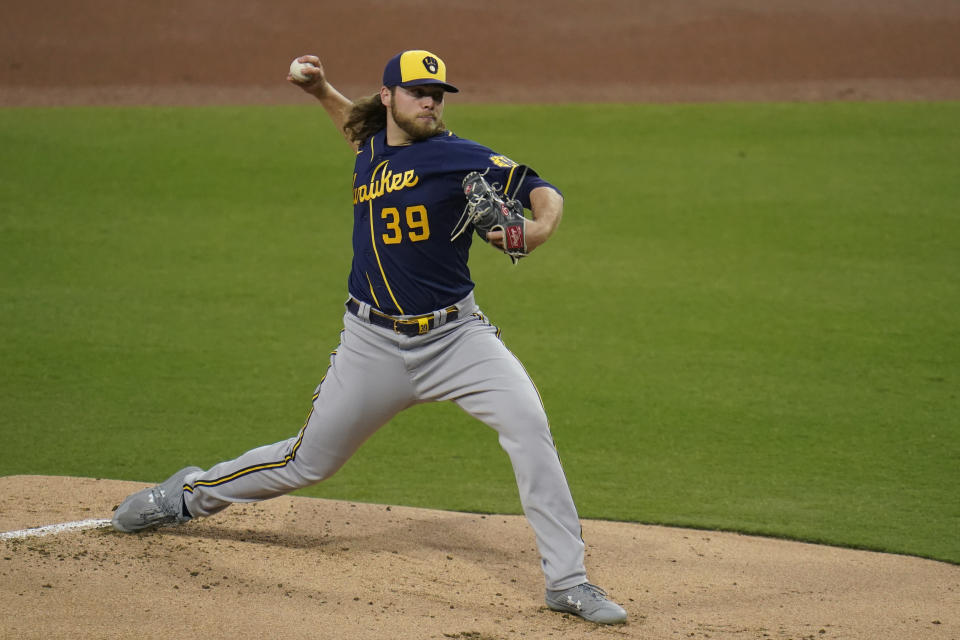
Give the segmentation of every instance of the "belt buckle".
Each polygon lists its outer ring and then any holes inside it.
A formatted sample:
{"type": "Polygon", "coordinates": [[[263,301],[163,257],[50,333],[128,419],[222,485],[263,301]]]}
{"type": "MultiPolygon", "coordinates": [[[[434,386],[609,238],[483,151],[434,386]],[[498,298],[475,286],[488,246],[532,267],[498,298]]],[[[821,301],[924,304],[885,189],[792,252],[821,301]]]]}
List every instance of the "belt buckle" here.
{"type": "Polygon", "coordinates": [[[422,335],[426,333],[430,330],[430,321],[433,318],[429,316],[425,316],[416,319],[418,323],[418,334],[422,335]]]}
{"type": "Polygon", "coordinates": [[[417,335],[422,335],[428,333],[431,328],[430,326],[431,316],[426,316],[422,317],[419,317],[408,320],[393,319],[393,330],[399,334],[407,335],[406,331],[402,330],[403,327],[415,325],[417,328],[417,335]]]}

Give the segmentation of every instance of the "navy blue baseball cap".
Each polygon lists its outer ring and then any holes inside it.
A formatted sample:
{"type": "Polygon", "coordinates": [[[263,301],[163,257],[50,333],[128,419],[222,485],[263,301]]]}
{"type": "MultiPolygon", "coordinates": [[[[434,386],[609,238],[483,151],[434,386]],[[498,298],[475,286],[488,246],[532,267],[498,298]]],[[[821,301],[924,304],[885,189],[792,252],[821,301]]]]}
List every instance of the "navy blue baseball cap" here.
{"type": "Polygon", "coordinates": [[[437,55],[425,50],[407,50],[396,55],[388,61],[383,74],[383,85],[387,87],[399,86],[408,87],[426,85],[440,85],[446,92],[455,93],[459,91],[455,86],[446,82],[446,65],[437,55]]]}

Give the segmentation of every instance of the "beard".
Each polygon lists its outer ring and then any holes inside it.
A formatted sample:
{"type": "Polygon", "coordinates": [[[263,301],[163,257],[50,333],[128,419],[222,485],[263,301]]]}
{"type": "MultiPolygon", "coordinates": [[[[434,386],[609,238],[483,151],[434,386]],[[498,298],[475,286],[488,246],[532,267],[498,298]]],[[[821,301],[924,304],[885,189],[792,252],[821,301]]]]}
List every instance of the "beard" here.
{"type": "Polygon", "coordinates": [[[439,117],[434,120],[422,120],[416,117],[408,117],[401,114],[397,111],[396,103],[392,102],[390,106],[392,116],[394,121],[400,129],[404,131],[413,141],[420,141],[435,136],[446,129],[445,125],[439,117]]]}

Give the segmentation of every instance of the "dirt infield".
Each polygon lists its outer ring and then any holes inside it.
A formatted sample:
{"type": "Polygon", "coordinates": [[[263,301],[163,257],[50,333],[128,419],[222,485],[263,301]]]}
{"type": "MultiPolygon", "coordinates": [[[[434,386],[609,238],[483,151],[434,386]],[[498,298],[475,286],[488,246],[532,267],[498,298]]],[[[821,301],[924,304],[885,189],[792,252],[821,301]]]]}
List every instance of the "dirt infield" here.
{"type": "Polygon", "coordinates": [[[6,5],[0,29],[0,105],[269,103],[310,101],[284,81],[288,60],[308,51],[324,59],[333,82],[351,98],[375,92],[385,60],[397,50],[424,47],[443,55],[452,81],[463,90],[454,101],[598,101],[960,99],[960,4],[954,0],[689,0],[682,2],[643,0],[544,0],[428,3],[421,0],[365,0],[305,3],[292,0],[217,2],[188,0],[148,3],[113,0],[34,0],[6,5]]]}
{"type": "MultiPolygon", "coordinates": [[[[728,534],[585,520],[588,570],[630,611],[629,623],[611,629],[545,610],[543,584],[532,534],[523,517],[453,513],[403,507],[287,497],[251,505],[238,505],[208,520],[133,536],[100,529],[0,540],[0,635],[5,638],[202,638],[249,637],[392,639],[634,638],[648,640],[677,638],[750,639],[955,639],[960,637],[960,567],[920,559],[728,534]]],[[[0,477],[0,531],[109,517],[112,507],[144,484],[120,481],[28,476],[0,477]]]]}
{"type": "MultiPolygon", "coordinates": [[[[925,560],[734,535],[596,521],[584,522],[590,575],[629,610],[627,626],[603,628],[547,611],[533,537],[524,519],[283,497],[257,505],[236,506],[206,521],[138,536],[97,528],[1,540],[0,638],[219,638],[223,637],[507,639],[531,638],[960,640],[960,567],[925,560]]],[[[426,47],[442,55],[462,93],[450,102],[479,101],[545,102],[775,100],[960,100],[960,3],[955,0],[688,0],[680,2],[641,0],[551,0],[427,3],[420,0],[329,2],[174,0],[157,4],[116,0],[34,0],[5,6],[0,31],[0,106],[267,104],[306,104],[312,100],[283,80],[289,59],[305,52],[320,54],[334,83],[351,98],[374,92],[386,57],[403,48],[426,47]]],[[[111,480],[0,476],[0,532],[110,516],[111,509],[141,484],[111,480]]]]}

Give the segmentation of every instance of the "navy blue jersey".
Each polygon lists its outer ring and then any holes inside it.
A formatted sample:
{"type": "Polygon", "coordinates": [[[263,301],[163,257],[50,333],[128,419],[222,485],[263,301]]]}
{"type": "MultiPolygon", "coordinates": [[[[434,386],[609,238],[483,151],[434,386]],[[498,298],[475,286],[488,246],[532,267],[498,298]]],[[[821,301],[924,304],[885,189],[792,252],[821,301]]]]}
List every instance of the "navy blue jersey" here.
{"type": "Polygon", "coordinates": [[[463,176],[472,171],[488,171],[486,178],[491,184],[498,183],[506,193],[519,199],[529,209],[529,192],[540,186],[553,187],[529,169],[521,183],[522,166],[482,145],[447,132],[404,146],[387,146],[385,130],[381,130],[362,145],[357,153],[353,183],[354,219],[353,240],[354,256],[348,284],[351,295],[391,315],[422,314],[447,307],[469,294],[474,287],[467,264],[473,233],[464,233],[451,243],[452,231],[463,211],[466,201],[462,186],[463,176]]]}

